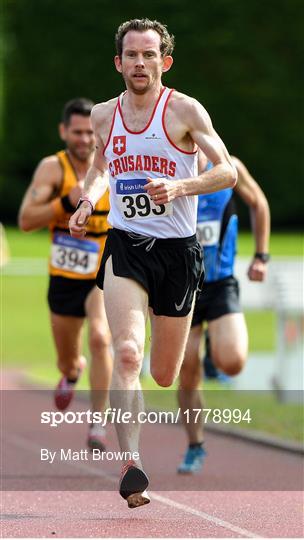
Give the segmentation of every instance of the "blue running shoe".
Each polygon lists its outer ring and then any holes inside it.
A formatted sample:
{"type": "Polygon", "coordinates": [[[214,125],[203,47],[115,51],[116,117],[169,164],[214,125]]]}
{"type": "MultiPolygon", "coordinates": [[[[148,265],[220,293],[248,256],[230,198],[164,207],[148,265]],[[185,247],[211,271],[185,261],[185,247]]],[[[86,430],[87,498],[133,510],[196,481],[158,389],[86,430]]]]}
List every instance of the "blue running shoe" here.
{"type": "Polygon", "coordinates": [[[188,448],[184,456],[183,462],[178,466],[177,472],[181,474],[193,474],[199,472],[202,468],[205,457],[207,454],[204,448],[201,447],[193,448],[188,447],[188,448]]]}

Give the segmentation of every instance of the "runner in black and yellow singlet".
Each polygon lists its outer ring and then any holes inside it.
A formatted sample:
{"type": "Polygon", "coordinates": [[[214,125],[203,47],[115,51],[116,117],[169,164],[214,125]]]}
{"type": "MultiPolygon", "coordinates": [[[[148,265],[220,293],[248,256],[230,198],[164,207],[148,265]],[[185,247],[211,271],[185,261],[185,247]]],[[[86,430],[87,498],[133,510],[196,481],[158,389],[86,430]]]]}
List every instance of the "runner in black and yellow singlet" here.
{"type": "MultiPolygon", "coordinates": [[[[75,239],[70,236],[68,226],[69,218],[74,211],[82,191],[84,178],[91,163],[95,140],[91,126],[90,115],[93,104],[90,100],[82,98],[69,101],[64,108],[62,122],[59,127],[61,139],[66,143],[66,149],[44,159],[39,163],[31,183],[25,195],[19,214],[19,224],[22,230],[29,231],[47,226],[51,234],[51,246],[49,264],[49,276],[48,302],[50,308],[51,322],[58,359],[58,366],[63,375],[55,391],[55,404],[61,410],[67,408],[73,396],[75,385],[86,363],[85,358],[81,355],[83,322],[87,317],[89,332],[89,346],[91,355],[90,378],[92,394],[92,410],[101,411],[105,408],[112,369],[112,362],[109,349],[110,336],[104,309],[103,293],[96,287],[95,278],[103,252],[109,226],[107,219],[109,208],[109,199],[107,190],[98,202],[89,223],[87,234],[84,239],[75,239]]],[[[96,447],[103,448],[105,441],[104,431],[96,426],[91,426],[88,441],[90,448],[96,447]]]]}
{"type": "MultiPolygon", "coordinates": [[[[75,209],[69,201],[68,194],[78,183],[77,175],[67,151],[60,151],[56,155],[62,168],[63,174],[62,185],[59,194],[64,213],[53,220],[49,225],[52,238],[52,247],[49,268],[50,276],[60,276],[71,279],[90,280],[94,282],[104,247],[109,225],[107,221],[107,217],[109,210],[109,199],[108,192],[99,200],[93,214],[90,219],[88,226],[87,234],[85,239],[73,239],[70,235],[68,225],[68,221],[71,214],[75,209]]],[[[60,314],[63,306],[59,306],[59,312],[60,314]]]]}

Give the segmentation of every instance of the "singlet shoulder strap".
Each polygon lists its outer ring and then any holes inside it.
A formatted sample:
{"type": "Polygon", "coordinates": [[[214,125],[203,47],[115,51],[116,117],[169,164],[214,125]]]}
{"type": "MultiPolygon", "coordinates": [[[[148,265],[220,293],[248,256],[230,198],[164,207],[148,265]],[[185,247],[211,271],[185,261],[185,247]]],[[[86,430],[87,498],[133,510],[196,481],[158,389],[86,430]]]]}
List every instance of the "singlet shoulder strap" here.
{"type": "Polygon", "coordinates": [[[116,104],[113,112],[111,124],[108,137],[103,150],[103,155],[105,155],[105,153],[108,147],[109,143],[110,142],[114,126],[118,108],[120,100],[123,94],[123,93],[117,98],[117,102],[116,104]]]}

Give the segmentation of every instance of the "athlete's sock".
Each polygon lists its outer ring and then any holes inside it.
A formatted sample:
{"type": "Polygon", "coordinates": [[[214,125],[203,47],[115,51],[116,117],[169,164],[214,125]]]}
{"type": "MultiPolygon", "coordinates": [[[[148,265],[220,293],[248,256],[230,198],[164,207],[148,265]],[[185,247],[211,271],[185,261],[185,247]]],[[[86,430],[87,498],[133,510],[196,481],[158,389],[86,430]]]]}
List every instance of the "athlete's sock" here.
{"type": "Polygon", "coordinates": [[[70,384],[76,384],[76,383],[78,380],[78,376],[75,378],[71,378],[67,377],[67,382],[70,384]]]}
{"type": "Polygon", "coordinates": [[[194,443],[191,443],[189,444],[189,448],[192,449],[201,449],[203,447],[204,441],[200,442],[194,443]]]}

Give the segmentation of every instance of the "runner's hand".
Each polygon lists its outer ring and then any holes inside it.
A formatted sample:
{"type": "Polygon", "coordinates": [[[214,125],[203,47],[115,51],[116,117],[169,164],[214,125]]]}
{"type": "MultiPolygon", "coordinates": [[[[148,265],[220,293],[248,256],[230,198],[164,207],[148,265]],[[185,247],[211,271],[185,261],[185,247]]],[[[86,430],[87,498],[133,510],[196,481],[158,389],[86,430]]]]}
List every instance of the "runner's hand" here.
{"type": "Polygon", "coordinates": [[[81,205],[79,209],[72,215],[69,221],[69,227],[71,236],[77,238],[83,238],[86,233],[86,226],[88,222],[91,215],[91,205],[84,201],[81,205]]]}
{"type": "Polygon", "coordinates": [[[250,280],[253,281],[260,281],[260,282],[265,280],[267,272],[267,263],[265,263],[259,259],[254,258],[251,263],[248,269],[247,274],[250,280]]]}
{"type": "Polygon", "coordinates": [[[159,178],[155,179],[147,178],[147,183],[144,187],[148,194],[155,204],[165,204],[173,200],[177,197],[177,185],[176,187],[177,182],[172,182],[165,178],[159,178]]]}

